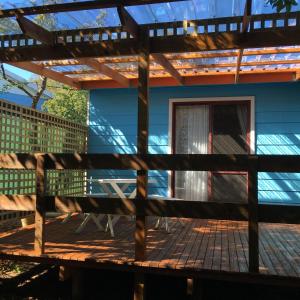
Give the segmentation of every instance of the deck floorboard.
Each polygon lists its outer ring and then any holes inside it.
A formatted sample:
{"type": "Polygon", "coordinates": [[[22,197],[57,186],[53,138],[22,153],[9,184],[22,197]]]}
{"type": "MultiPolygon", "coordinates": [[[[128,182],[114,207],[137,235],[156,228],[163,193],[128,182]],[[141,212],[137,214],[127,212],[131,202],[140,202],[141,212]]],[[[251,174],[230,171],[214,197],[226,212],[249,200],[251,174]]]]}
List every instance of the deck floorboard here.
{"type": "MultiPolygon", "coordinates": [[[[74,232],[82,220],[78,215],[74,215],[68,223],[62,224],[62,218],[47,220],[46,225],[46,251],[45,256],[57,259],[78,262],[92,261],[96,263],[109,263],[121,265],[136,265],[147,268],[172,269],[214,270],[219,271],[242,272],[248,272],[248,231],[247,222],[242,222],[215,220],[182,219],[180,223],[178,219],[169,219],[170,234],[164,228],[154,229],[156,218],[147,218],[147,260],[143,262],[134,261],[134,222],[128,218],[122,217],[115,226],[115,235],[113,239],[108,232],[99,231],[93,222],[88,223],[85,229],[79,234],[74,232]]],[[[300,277],[300,225],[272,224],[261,223],[259,227],[260,247],[260,272],[264,274],[294,277],[300,277]]],[[[0,253],[9,255],[33,258],[38,257],[33,249],[34,241],[34,224],[23,228],[0,233],[0,253]]]]}

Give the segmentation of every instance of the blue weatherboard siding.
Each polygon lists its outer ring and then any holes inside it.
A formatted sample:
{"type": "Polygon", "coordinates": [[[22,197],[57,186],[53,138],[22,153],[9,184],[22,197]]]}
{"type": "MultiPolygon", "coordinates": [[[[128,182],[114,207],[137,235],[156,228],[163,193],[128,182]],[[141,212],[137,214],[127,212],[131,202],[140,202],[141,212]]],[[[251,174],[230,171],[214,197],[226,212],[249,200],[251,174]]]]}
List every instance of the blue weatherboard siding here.
{"type": "MultiPolygon", "coordinates": [[[[274,83],[270,84],[252,84],[205,86],[173,87],[150,88],[150,124],[149,153],[168,153],[168,142],[169,98],[175,98],[228,97],[233,96],[255,96],[255,104],[256,154],[300,154],[300,83],[274,83]]],[[[134,153],[136,149],[137,111],[137,89],[99,89],[91,91],[90,104],[89,153],[134,153]]],[[[259,173],[259,202],[273,202],[300,203],[300,174],[276,173],[259,173]]],[[[151,186],[150,193],[159,194],[167,194],[167,173],[158,172],[150,172],[150,176],[157,179],[158,183],[151,186]]],[[[100,176],[134,176],[134,172],[122,171],[107,171],[100,176]]],[[[91,174],[97,177],[101,174],[91,174]]]]}

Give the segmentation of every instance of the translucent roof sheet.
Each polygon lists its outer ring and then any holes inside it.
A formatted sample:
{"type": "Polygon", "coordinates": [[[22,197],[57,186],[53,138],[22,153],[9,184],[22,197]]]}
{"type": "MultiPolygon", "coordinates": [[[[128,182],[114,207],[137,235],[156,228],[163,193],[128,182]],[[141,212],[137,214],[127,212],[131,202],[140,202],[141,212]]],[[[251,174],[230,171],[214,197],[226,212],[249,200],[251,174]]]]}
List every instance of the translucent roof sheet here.
{"type": "MultiPolygon", "coordinates": [[[[187,1],[171,2],[157,4],[134,6],[125,7],[139,24],[143,24],[159,22],[168,22],[184,20],[205,19],[223,17],[239,16],[243,15],[246,0],[191,0],[187,1]]],[[[110,8],[106,9],[96,9],[85,11],[78,11],[50,14],[44,16],[38,15],[28,17],[50,30],[70,29],[83,28],[88,28],[101,26],[105,27],[112,26],[119,26],[120,22],[116,8],[110,8]]],[[[84,2],[86,1],[62,0],[32,0],[28,1],[22,0],[0,0],[0,8],[5,9],[59,3],[84,2]]],[[[10,19],[0,19],[0,34],[12,34],[21,32],[16,22],[11,17],[10,19]]],[[[253,0],[253,5],[252,14],[271,13],[276,11],[270,5],[266,5],[264,0],[253,0]]],[[[298,5],[291,8],[294,11],[300,10],[300,0],[298,5]]]]}

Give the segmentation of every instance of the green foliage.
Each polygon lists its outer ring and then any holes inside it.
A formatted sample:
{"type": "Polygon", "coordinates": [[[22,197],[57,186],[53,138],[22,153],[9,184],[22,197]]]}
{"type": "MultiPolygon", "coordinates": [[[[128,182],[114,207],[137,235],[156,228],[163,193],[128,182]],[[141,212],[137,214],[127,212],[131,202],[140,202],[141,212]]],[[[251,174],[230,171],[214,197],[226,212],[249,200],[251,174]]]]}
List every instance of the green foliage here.
{"type": "Polygon", "coordinates": [[[87,121],[87,106],[88,92],[83,90],[75,90],[67,86],[57,83],[53,81],[49,81],[48,90],[53,94],[53,98],[50,99],[44,102],[42,109],[47,112],[66,119],[72,121],[85,125],[87,121]]]}
{"type": "Polygon", "coordinates": [[[273,7],[271,8],[276,8],[277,12],[282,12],[285,8],[287,12],[290,12],[292,7],[298,4],[296,0],[266,0],[266,3],[271,5],[273,7]]]}

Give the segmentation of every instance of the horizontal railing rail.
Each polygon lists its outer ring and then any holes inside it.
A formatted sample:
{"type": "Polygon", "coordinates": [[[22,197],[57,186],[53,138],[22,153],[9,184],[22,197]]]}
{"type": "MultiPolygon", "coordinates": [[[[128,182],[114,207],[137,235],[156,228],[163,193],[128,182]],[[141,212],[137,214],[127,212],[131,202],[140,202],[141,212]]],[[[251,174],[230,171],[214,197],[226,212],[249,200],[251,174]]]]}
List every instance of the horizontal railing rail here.
{"type": "Polygon", "coordinates": [[[37,157],[43,157],[45,169],[53,170],[80,169],[88,170],[97,169],[149,170],[183,170],[206,171],[248,171],[253,168],[254,163],[257,172],[300,172],[300,155],[244,155],[224,154],[220,155],[216,154],[148,154],[144,155],[134,154],[96,154],[74,153],[29,154],[23,153],[17,154],[14,153],[10,154],[0,154],[0,169],[35,169],[37,157]]]}

